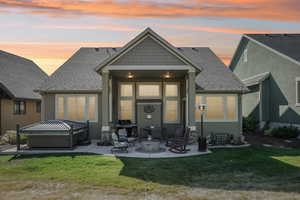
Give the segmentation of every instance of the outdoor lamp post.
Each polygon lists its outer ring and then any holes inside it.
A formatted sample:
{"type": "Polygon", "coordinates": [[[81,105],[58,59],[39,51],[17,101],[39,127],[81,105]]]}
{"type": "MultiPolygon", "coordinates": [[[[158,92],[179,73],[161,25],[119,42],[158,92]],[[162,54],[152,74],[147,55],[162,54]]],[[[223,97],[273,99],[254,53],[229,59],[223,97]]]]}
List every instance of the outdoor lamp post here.
{"type": "Polygon", "coordinates": [[[197,106],[200,112],[200,122],[201,134],[199,138],[198,139],[198,151],[207,151],[207,143],[205,135],[204,137],[203,123],[203,119],[207,106],[206,104],[198,104],[197,106]]]}

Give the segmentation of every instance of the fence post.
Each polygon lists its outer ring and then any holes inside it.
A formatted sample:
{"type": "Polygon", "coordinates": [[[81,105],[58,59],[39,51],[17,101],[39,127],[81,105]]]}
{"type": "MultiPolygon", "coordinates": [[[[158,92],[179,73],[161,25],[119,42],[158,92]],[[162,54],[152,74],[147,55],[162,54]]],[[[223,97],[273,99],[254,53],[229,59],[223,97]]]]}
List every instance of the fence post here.
{"type": "Polygon", "coordinates": [[[73,125],[69,126],[71,127],[70,134],[70,149],[74,148],[73,147],[73,125]]]}
{"type": "Polygon", "coordinates": [[[17,151],[21,150],[20,149],[20,126],[18,123],[16,126],[16,141],[17,151]]]}

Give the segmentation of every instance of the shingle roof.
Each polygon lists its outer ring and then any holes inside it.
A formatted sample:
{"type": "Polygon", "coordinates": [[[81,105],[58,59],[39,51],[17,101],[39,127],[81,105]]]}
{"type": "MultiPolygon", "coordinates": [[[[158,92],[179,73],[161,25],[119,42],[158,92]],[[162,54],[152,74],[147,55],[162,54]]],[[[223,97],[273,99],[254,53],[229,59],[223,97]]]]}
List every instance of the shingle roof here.
{"type": "Polygon", "coordinates": [[[101,47],[97,48],[81,48],[68,60],[56,71],[36,90],[47,91],[100,91],[102,88],[102,84],[101,77],[95,70],[96,66],[98,66],[102,61],[110,56],[116,52],[119,48],[110,48],[101,47]]]}
{"type": "Polygon", "coordinates": [[[0,51],[0,83],[12,96],[12,98],[25,99],[39,99],[41,98],[39,94],[32,91],[41,84],[48,76],[32,61],[22,57],[14,55],[4,51],[0,51]]]}
{"type": "Polygon", "coordinates": [[[251,86],[256,85],[262,82],[268,78],[269,78],[270,74],[270,72],[266,72],[264,73],[258,74],[256,75],[243,80],[241,81],[247,86],[251,86]]]}
{"type": "Polygon", "coordinates": [[[232,72],[211,50],[210,48],[204,47],[197,47],[193,48],[187,47],[189,48],[181,48],[183,54],[194,62],[201,66],[203,69],[196,78],[196,82],[198,86],[198,91],[225,91],[223,92],[230,91],[239,91],[243,92],[248,90],[247,88],[232,72]]]}
{"type": "Polygon", "coordinates": [[[279,52],[299,62],[300,62],[300,34],[247,34],[246,36],[255,40],[279,52]]]}
{"type": "MultiPolygon", "coordinates": [[[[97,66],[106,59],[113,54],[119,51],[120,48],[106,48],[101,47],[97,48],[81,48],[46,81],[42,85],[38,90],[47,92],[64,91],[100,91],[102,88],[101,76],[95,71],[95,67],[97,66]]],[[[186,57],[203,68],[197,77],[196,82],[199,90],[216,91],[245,91],[247,89],[242,83],[220,60],[209,48],[201,48],[181,47],[183,48],[178,48],[186,57]]]]}

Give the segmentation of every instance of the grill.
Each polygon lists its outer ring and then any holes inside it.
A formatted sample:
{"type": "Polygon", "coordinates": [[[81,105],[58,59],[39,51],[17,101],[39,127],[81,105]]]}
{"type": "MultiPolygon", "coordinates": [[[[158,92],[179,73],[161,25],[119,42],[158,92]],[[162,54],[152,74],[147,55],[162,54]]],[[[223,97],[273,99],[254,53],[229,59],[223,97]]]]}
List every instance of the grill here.
{"type": "Polygon", "coordinates": [[[19,129],[18,134],[27,135],[28,138],[27,143],[28,148],[72,148],[77,145],[85,143],[90,140],[89,137],[89,120],[86,123],[68,120],[46,120],[48,121],[43,121],[29,125],[19,129]]]}

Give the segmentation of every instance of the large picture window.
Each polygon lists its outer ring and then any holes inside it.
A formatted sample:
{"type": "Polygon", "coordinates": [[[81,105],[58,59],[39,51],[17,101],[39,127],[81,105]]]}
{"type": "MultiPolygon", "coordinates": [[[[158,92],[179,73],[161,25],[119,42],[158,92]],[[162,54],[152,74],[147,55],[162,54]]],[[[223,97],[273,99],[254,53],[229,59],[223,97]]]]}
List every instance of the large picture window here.
{"type": "Polygon", "coordinates": [[[132,83],[120,83],[119,90],[119,119],[122,120],[130,120],[134,121],[134,84],[132,83]]]}
{"type": "Polygon", "coordinates": [[[59,119],[65,119],[79,121],[84,121],[88,120],[93,121],[97,121],[97,107],[98,109],[97,100],[97,95],[80,95],[82,94],[74,95],[76,94],[72,95],[67,94],[65,95],[57,95],[56,98],[56,118],[59,119]]]}
{"type": "Polygon", "coordinates": [[[178,83],[165,83],[164,86],[164,105],[165,103],[164,110],[164,121],[167,123],[179,123],[180,113],[179,114],[180,106],[180,101],[179,88],[180,88],[178,83]]]}
{"type": "MultiPolygon", "coordinates": [[[[237,111],[238,113],[237,105],[238,107],[237,100],[237,95],[197,95],[196,98],[196,104],[205,104],[207,105],[207,109],[204,118],[207,121],[237,121],[237,111]]],[[[197,108],[195,114],[196,121],[200,121],[200,112],[197,108]]]]}

